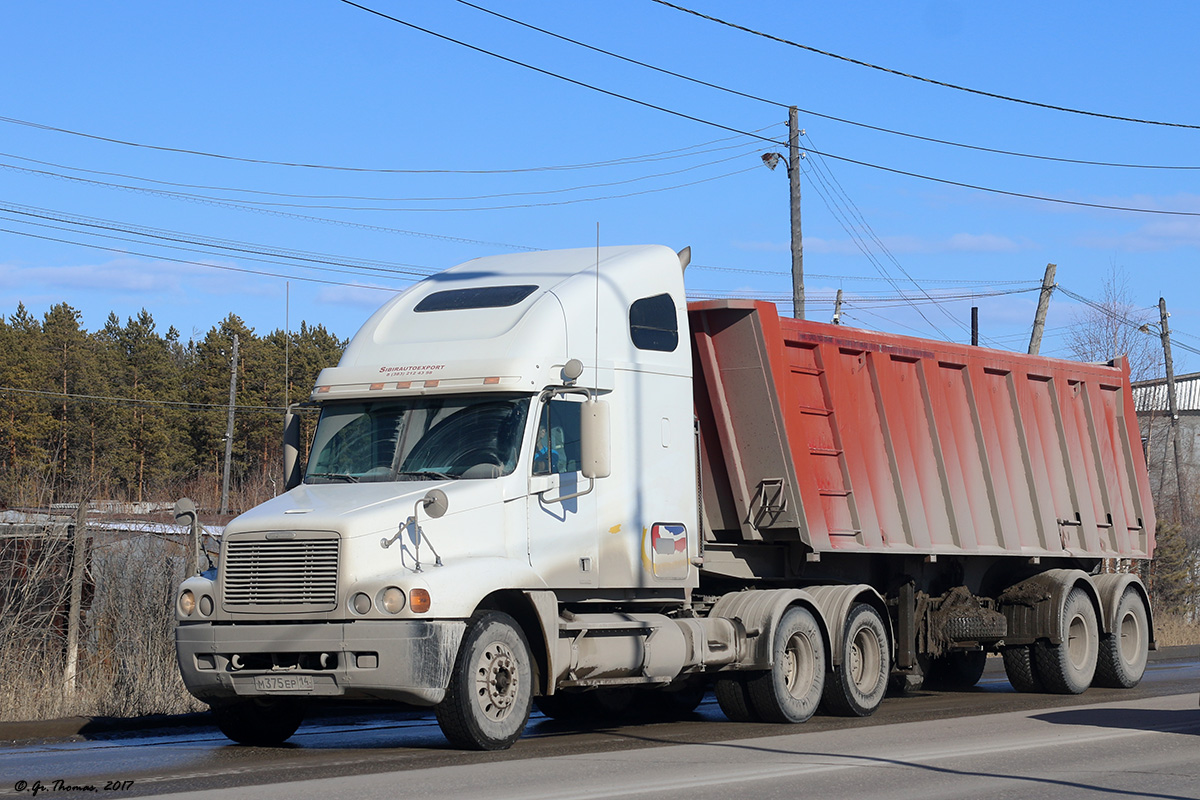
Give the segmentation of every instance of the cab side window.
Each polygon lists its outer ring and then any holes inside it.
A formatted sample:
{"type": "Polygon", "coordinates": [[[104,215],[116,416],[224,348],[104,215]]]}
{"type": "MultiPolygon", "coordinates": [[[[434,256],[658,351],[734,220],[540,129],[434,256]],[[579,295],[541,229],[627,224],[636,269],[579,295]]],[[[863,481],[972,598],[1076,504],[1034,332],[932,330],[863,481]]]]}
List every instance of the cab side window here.
{"type": "Polygon", "coordinates": [[[542,407],[539,420],[533,458],[533,474],[540,475],[571,473],[579,471],[581,460],[580,437],[580,403],[564,400],[551,400],[542,407]]]}
{"type": "Polygon", "coordinates": [[[633,343],[637,349],[667,352],[672,352],[677,348],[679,339],[677,316],[675,305],[670,295],[664,294],[639,299],[632,304],[629,311],[630,336],[633,343]]]}

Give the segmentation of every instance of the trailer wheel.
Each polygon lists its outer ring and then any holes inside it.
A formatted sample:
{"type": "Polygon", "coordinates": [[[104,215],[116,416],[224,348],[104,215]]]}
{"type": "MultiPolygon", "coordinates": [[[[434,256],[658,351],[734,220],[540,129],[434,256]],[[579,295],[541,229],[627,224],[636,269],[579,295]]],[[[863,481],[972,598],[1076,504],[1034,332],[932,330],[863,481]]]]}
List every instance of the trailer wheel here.
{"type": "Polygon", "coordinates": [[[952,690],[964,690],[972,688],[979,682],[986,666],[987,654],[981,650],[974,651],[953,651],[932,660],[925,678],[925,686],[929,688],[952,690]]]}
{"type": "Polygon", "coordinates": [[[437,720],[446,738],[456,747],[477,750],[499,750],[508,748],[519,738],[527,722],[532,706],[532,673],[530,653],[526,638],[512,617],[499,611],[479,612],[469,621],[444,699],[435,709],[437,720]]]}
{"type": "Polygon", "coordinates": [[[736,674],[726,677],[717,677],[714,686],[714,693],[717,699],[719,706],[726,717],[732,722],[754,722],[759,721],[757,713],[751,704],[748,694],[747,681],[743,675],[736,674]]]}
{"type": "Polygon", "coordinates": [[[762,721],[780,723],[801,723],[810,718],[817,709],[823,693],[826,669],[824,640],[819,626],[809,609],[794,606],[782,616],[775,632],[772,668],[746,681],[746,692],[752,709],[762,721]]]}
{"type": "Polygon", "coordinates": [[[1068,594],[1062,610],[1062,628],[1065,634],[1064,642],[1056,645],[1040,642],[1036,643],[1033,650],[1038,674],[1042,680],[1046,690],[1060,694],[1080,694],[1091,684],[1097,667],[1099,645],[1098,628],[1095,611],[1089,598],[1083,589],[1076,587],[1068,594]]]}
{"type": "Polygon", "coordinates": [[[281,744],[294,734],[303,720],[304,712],[302,705],[298,701],[276,698],[257,698],[213,706],[211,710],[217,725],[221,732],[230,739],[241,744],[260,746],[273,746],[281,744]]]}
{"type": "Polygon", "coordinates": [[[1010,683],[1015,691],[1023,693],[1034,693],[1044,691],[1044,686],[1037,672],[1031,645],[1008,647],[1002,651],[1006,674],[1010,683]]]}
{"type": "Polygon", "coordinates": [[[869,716],[876,710],[886,693],[891,665],[887,629],[878,612],[871,606],[860,603],[850,609],[843,631],[843,664],[826,675],[822,704],[828,713],[844,716],[869,716]]]}
{"type": "Polygon", "coordinates": [[[1147,611],[1141,595],[1130,586],[1124,592],[1118,605],[1111,634],[1100,637],[1097,669],[1093,685],[1116,688],[1132,688],[1140,682],[1147,664],[1149,644],[1149,625],[1147,611]]]}

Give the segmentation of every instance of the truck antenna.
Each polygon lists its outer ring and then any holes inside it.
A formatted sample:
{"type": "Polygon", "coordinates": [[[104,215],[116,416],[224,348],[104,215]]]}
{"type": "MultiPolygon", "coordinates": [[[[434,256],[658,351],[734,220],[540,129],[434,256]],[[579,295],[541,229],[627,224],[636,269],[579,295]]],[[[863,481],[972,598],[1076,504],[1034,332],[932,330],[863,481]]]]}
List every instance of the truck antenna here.
{"type": "Polygon", "coordinates": [[[596,255],[595,280],[594,345],[593,372],[593,385],[598,388],[598,354],[599,332],[599,301],[600,279],[599,275],[600,261],[600,224],[597,220],[596,227],[596,255]]]}

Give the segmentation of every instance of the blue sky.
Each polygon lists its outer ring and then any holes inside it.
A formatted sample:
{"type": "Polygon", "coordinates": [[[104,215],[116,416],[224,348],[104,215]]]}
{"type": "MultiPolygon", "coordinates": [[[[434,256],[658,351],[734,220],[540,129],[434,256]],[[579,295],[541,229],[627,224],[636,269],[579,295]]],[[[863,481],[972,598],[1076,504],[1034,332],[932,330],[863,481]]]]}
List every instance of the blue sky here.
{"type": "MultiPolygon", "coordinates": [[[[1024,351],[1045,264],[1055,262],[1061,287],[1100,300],[1105,275],[1119,270],[1135,306],[1148,310],[1165,296],[1178,342],[1177,372],[1200,369],[1200,315],[1196,267],[1200,246],[1200,129],[1122,121],[1035,107],[914,80],[765,39],[646,0],[565,3],[478,0],[487,9],[618,54],[773,102],[764,102],[697,85],[564,42],[452,0],[362,0],[383,13],[585,84],[678,112],[656,110],[482,54],[334,0],[299,2],[84,4],[41,0],[0,10],[0,315],[23,303],[36,315],[63,300],[80,310],[88,330],[146,308],[187,340],[234,311],[261,333],[306,319],[349,337],[372,310],[416,277],[483,255],[515,250],[610,244],[658,243],[694,249],[687,287],[694,296],[790,297],[787,176],[761,166],[760,152],[785,149],[787,104],[802,108],[804,250],[809,318],[828,320],[837,288],[845,291],[847,323],[965,342],[971,305],[979,305],[984,342],[1024,351]],[[818,114],[938,140],[1056,158],[1193,169],[1107,167],[1010,156],[928,142],[823,118],[818,114]],[[1079,203],[1185,213],[1138,213],[1043,201],[955,186],[947,181],[1079,203]],[[327,170],[260,161],[354,168],[327,170]]],[[[1151,121],[1200,125],[1194,33],[1200,26],[1200,6],[1180,1],[1155,4],[914,2],[746,3],[688,0],[680,5],[804,45],[925,78],[1045,104],[1151,121]]],[[[1064,339],[1082,306],[1061,291],[1053,297],[1043,354],[1069,355],[1064,339]]]]}

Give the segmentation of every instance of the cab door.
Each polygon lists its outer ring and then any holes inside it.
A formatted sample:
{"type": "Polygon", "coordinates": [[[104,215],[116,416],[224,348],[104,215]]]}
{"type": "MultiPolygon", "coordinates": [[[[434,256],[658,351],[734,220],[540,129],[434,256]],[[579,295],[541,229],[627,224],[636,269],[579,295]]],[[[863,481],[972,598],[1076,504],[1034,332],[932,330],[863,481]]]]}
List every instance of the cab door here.
{"type": "Polygon", "coordinates": [[[598,571],[596,533],[599,483],[585,478],[581,472],[580,422],[583,397],[575,394],[542,400],[537,409],[530,473],[530,491],[528,497],[529,551],[530,564],[552,589],[596,585],[598,571]]]}

